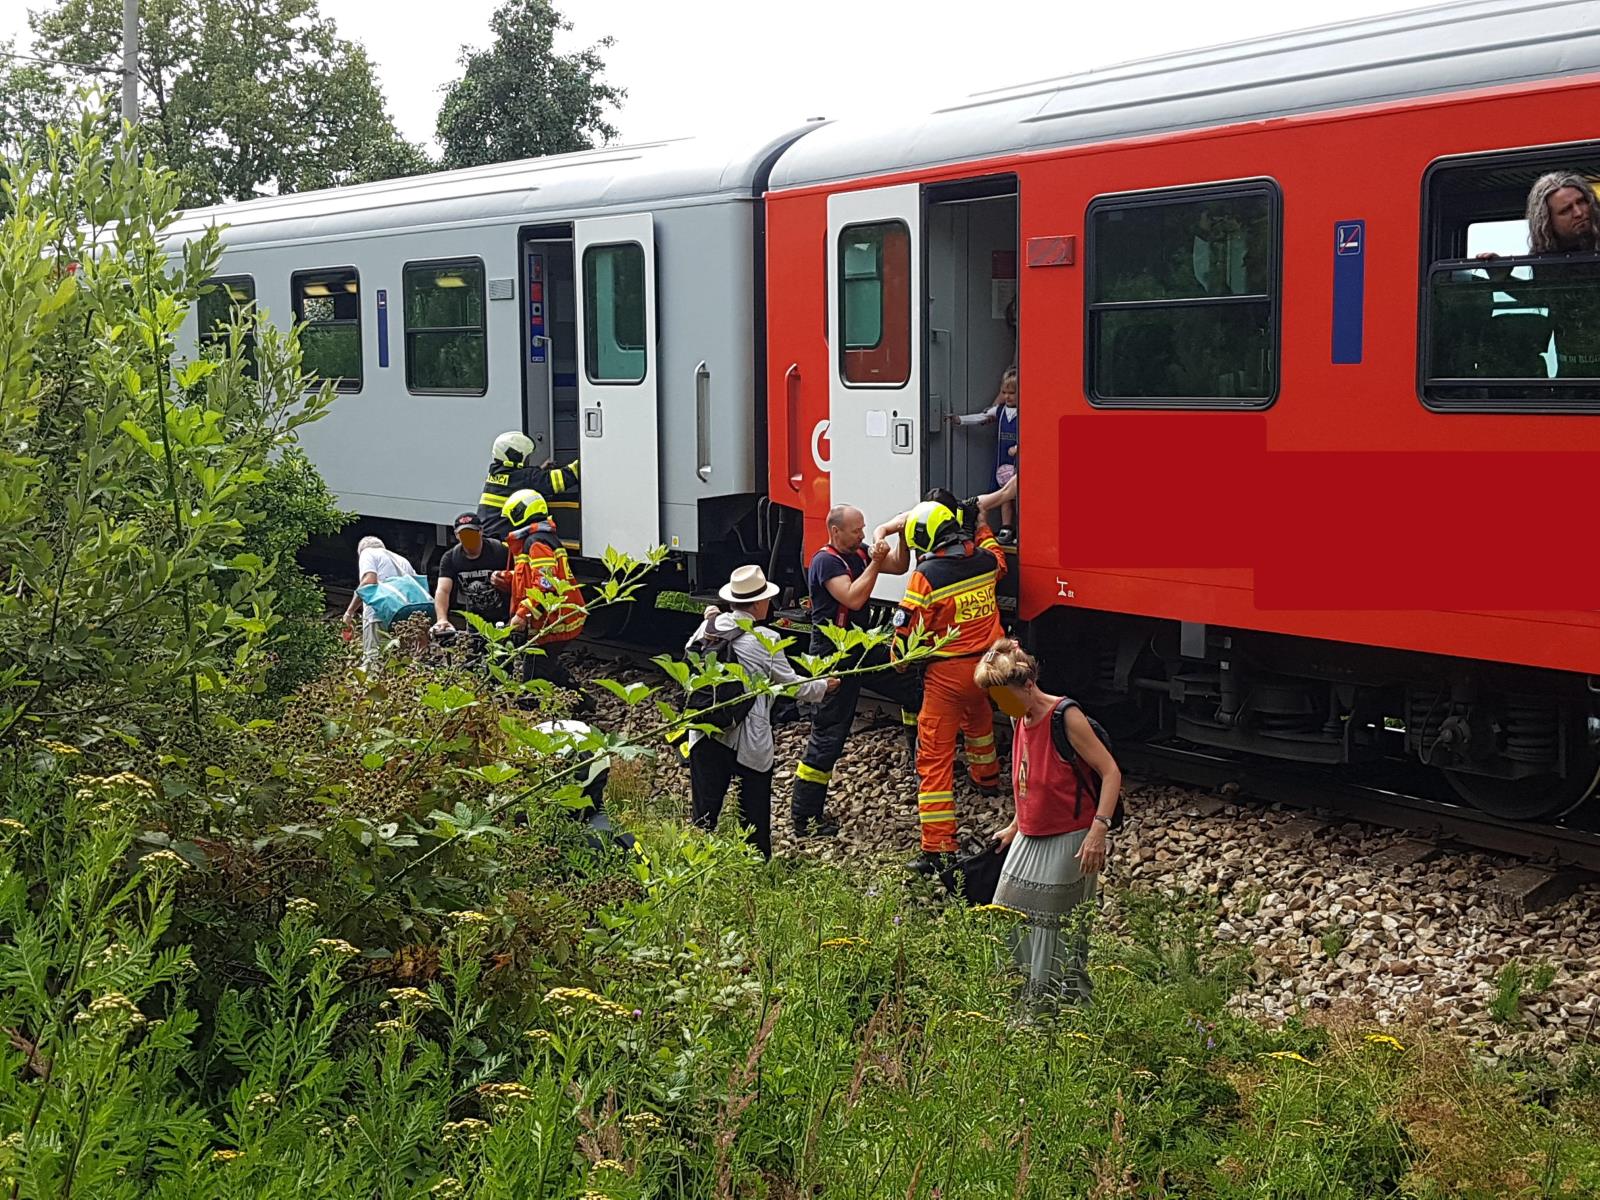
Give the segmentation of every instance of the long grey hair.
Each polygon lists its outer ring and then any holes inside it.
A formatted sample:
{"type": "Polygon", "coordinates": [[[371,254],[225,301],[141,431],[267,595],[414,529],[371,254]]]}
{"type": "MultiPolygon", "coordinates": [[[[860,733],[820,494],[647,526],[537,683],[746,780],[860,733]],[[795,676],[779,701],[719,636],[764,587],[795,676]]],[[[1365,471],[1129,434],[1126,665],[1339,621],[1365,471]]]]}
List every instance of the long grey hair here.
{"type": "MultiPolygon", "coordinates": [[[[1553,228],[1549,207],[1549,199],[1561,189],[1574,188],[1587,192],[1593,201],[1594,195],[1591,182],[1582,176],[1569,172],[1550,172],[1538,178],[1529,193],[1526,213],[1529,231],[1529,251],[1533,254],[1545,254],[1559,252],[1566,248],[1559,245],[1553,228]]],[[[1592,219],[1585,239],[1587,243],[1577,249],[1600,252],[1600,226],[1592,219]]]]}

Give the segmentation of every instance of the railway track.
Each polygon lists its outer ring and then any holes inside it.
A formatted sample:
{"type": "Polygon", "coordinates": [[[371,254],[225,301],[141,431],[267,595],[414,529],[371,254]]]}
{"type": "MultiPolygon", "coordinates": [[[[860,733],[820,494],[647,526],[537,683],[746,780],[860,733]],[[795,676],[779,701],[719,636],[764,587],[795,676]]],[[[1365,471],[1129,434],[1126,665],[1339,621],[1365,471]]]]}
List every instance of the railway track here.
{"type": "MultiPolygon", "coordinates": [[[[1507,821],[1426,793],[1428,780],[1405,780],[1403,769],[1384,778],[1335,778],[1325,769],[1236,757],[1174,740],[1118,743],[1117,756],[1126,771],[1146,779],[1200,788],[1225,801],[1276,805],[1332,819],[1354,821],[1401,831],[1443,848],[1471,848],[1554,869],[1580,872],[1584,879],[1600,875],[1600,830],[1572,825],[1507,821]]],[[[609,662],[641,666],[666,647],[613,636],[584,636],[577,644],[584,652],[609,662]]],[[[863,697],[863,710],[898,725],[897,709],[869,691],[863,697]]],[[[330,616],[341,611],[351,595],[350,587],[327,584],[330,616]]]]}

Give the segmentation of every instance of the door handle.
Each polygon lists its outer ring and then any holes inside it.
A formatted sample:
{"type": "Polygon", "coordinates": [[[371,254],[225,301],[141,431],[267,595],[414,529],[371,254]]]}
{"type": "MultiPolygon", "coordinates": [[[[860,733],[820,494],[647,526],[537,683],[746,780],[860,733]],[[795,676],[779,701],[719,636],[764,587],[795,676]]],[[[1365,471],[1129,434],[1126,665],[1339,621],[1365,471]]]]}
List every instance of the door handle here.
{"type": "Polygon", "coordinates": [[[792,363],[785,374],[787,453],[787,463],[790,489],[798,493],[801,489],[803,480],[798,453],[800,438],[799,421],[801,390],[801,373],[797,363],[792,363]]]}
{"type": "Polygon", "coordinates": [[[585,409],[583,414],[584,422],[584,436],[596,438],[603,436],[603,424],[601,408],[597,407],[585,409]]]}
{"type": "Polygon", "coordinates": [[[913,453],[913,440],[914,422],[912,418],[895,416],[891,422],[891,453],[898,455],[909,455],[913,453]]]}
{"type": "Polygon", "coordinates": [[[697,444],[697,474],[703,483],[709,481],[711,475],[710,394],[710,372],[707,362],[702,360],[695,369],[696,426],[697,444]]]}

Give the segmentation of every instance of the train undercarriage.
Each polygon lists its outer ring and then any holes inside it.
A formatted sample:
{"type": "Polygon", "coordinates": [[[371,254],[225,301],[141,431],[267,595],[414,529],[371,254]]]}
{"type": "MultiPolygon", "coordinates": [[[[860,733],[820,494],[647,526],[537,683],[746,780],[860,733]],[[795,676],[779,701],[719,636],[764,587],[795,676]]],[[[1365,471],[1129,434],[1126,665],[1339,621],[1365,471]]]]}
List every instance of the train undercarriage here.
{"type": "Polygon", "coordinates": [[[1197,745],[1331,768],[1370,763],[1409,762],[1436,771],[1456,797],[1482,812],[1512,820],[1546,820],[1572,814],[1590,800],[1600,774],[1600,721],[1587,678],[1566,673],[1279,635],[1079,610],[1053,610],[1030,623],[1026,639],[1041,657],[1047,685],[1083,698],[1116,736],[1166,735],[1197,745]]]}

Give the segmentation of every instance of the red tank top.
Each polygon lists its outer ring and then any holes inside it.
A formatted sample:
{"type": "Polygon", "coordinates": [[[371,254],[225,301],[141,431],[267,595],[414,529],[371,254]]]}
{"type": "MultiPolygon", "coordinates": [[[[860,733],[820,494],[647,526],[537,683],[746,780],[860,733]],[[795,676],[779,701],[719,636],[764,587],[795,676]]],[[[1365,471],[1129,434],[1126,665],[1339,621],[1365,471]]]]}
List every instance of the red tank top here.
{"type": "Polygon", "coordinates": [[[1096,802],[1080,803],[1078,794],[1081,785],[1076,771],[1057,754],[1052,738],[1050,726],[1053,714],[1047,713],[1031,727],[1019,719],[1013,721],[1012,780],[1019,831],[1030,837],[1043,837],[1085,829],[1092,823],[1096,802]]]}

